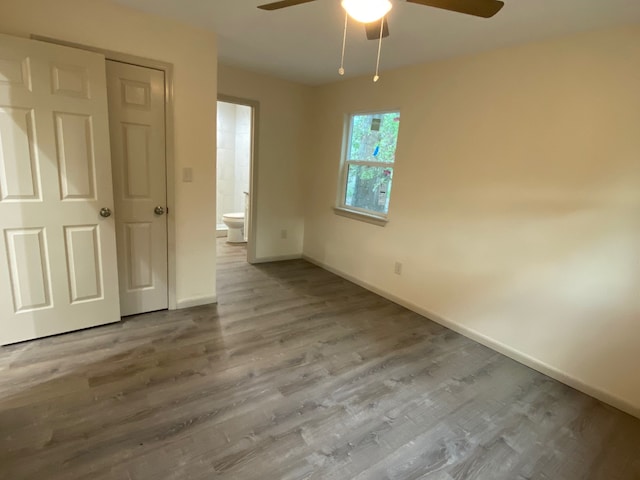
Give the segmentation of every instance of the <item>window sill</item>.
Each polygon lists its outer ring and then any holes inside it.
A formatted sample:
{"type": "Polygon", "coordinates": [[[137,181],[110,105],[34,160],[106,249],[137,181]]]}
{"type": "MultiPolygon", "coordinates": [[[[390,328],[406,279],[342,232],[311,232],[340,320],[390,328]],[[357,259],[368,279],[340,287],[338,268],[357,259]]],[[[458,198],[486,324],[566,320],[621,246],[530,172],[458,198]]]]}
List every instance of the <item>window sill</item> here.
{"type": "Polygon", "coordinates": [[[344,207],[333,207],[334,213],[337,215],[372,224],[378,226],[385,227],[389,220],[385,217],[354,210],[349,209],[344,207]]]}

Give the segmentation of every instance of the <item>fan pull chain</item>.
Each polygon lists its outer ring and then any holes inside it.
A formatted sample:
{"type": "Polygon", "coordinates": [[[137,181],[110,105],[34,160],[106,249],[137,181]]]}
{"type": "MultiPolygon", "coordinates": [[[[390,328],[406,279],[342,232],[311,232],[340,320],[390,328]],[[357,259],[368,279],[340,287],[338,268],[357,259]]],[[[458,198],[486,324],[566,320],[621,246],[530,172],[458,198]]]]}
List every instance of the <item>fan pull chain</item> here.
{"type": "Polygon", "coordinates": [[[383,34],[385,18],[384,16],[381,20],[381,25],[379,41],[378,49],[376,66],[376,70],[375,74],[373,78],[373,82],[377,82],[379,79],[379,67],[380,61],[381,49],[383,34]]]}
{"type": "Polygon", "coordinates": [[[342,46],[341,65],[339,69],[338,70],[339,75],[343,76],[345,72],[344,67],[345,50],[346,46],[347,27],[348,25],[348,13],[345,13],[345,22],[344,27],[343,42],[342,46]]]}

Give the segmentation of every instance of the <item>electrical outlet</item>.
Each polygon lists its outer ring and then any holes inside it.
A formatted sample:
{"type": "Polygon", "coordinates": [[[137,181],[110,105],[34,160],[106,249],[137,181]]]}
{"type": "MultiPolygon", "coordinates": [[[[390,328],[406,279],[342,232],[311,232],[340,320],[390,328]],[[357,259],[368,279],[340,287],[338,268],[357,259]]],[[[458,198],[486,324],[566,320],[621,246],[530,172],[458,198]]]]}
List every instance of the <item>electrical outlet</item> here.
{"type": "Polygon", "coordinates": [[[394,273],[397,275],[401,275],[402,271],[402,263],[396,261],[394,267],[394,273]]]}
{"type": "Polygon", "coordinates": [[[286,229],[282,229],[281,232],[281,239],[287,239],[288,235],[288,233],[286,229]]]}

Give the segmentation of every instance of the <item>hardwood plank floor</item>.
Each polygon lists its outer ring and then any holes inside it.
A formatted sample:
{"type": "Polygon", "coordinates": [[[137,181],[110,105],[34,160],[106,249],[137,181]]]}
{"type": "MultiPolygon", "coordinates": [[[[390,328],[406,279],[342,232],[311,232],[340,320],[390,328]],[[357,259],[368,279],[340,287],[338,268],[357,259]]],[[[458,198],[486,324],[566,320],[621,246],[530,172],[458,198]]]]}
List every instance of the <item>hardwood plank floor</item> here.
{"type": "Polygon", "coordinates": [[[135,316],[117,324],[0,349],[0,479],[19,479],[348,479],[517,480],[640,479],[640,421],[574,390],[302,260],[251,266],[244,261],[244,246],[230,246],[219,240],[218,305],[135,316]]]}

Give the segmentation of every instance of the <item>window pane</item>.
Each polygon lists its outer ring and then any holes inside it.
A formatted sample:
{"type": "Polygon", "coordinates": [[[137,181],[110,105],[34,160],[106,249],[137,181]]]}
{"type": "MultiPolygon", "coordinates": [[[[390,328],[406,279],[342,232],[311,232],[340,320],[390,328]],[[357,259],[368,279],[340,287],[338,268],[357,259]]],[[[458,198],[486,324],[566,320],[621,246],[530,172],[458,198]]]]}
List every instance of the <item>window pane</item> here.
{"type": "Polygon", "coordinates": [[[392,178],[393,174],[393,168],[384,166],[378,167],[359,165],[349,165],[347,179],[345,201],[345,205],[382,213],[388,213],[389,202],[392,178]]]}
{"type": "Polygon", "coordinates": [[[385,113],[357,115],[352,115],[350,135],[350,147],[348,155],[348,160],[391,162],[395,162],[395,156],[400,119],[400,112],[385,113]]]}

